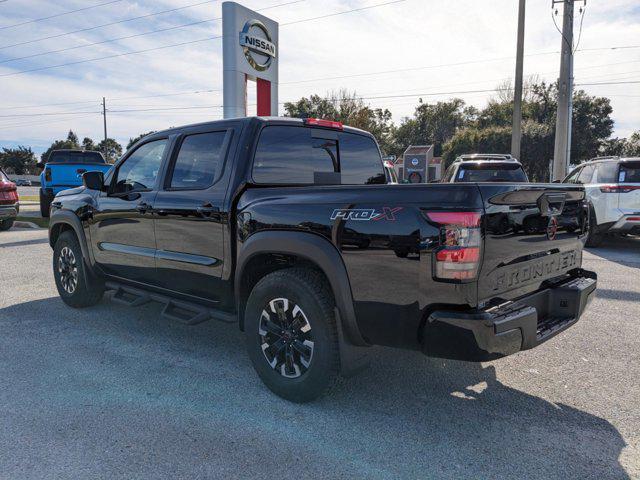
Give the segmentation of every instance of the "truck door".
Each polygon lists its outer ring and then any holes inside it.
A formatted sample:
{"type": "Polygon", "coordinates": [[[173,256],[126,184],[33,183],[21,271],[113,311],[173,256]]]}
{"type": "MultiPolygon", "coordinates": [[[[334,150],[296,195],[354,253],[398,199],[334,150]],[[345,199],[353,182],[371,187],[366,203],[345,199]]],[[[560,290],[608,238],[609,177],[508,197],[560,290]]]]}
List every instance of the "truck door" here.
{"type": "Polygon", "coordinates": [[[169,138],[151,140],[143,144],[130,153],[114,172],[107,192],[102,192],[97,199],[90,227],[91,242],[96,262],[108,274],[131,280],[152,284],[156,284],[155,253],[156,246],[152,208],[157,191],[160,168],[168,149],[169,138]]]}
{"type": "Polygon", "coordinates": [[[163,185],[154,201],[156,241],[157,245],[156,260],[159,281],[162,287],[183,294],[216,301],[223,296],[221,279],[224,255],[224,230],[227,224],[227,216],[223,206],[230,175],[229,168],[225,168],[225,162],[235,129],[218,126],[214,129],[209,126],[198,129],[192,129],[180,136],[176,142],[177,147],[169,163],[163,185]]]}

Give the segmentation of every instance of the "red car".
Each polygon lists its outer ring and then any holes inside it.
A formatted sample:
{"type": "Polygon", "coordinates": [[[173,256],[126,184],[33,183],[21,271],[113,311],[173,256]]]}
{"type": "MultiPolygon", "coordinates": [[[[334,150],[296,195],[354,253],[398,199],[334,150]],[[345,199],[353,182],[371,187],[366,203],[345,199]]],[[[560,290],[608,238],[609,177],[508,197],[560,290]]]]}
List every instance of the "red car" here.
{"type": "Polygon", "coordinates": [[[9,230],[12,226],[19,211],[19,198],[16,184],[10,181],[4,171],[0,167],[0,231],[9,230]]]}

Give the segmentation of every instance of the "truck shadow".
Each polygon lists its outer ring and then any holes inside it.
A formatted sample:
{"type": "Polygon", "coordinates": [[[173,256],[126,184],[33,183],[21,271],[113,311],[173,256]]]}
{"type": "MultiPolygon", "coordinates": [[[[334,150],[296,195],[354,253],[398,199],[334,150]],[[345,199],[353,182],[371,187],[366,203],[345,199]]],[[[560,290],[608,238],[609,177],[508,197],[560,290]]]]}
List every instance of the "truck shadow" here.
{"type": "Polygon", "coordinates": [[[158,461],[155,472],[164,466],[173,473],[201,472],[206,462],[233,461],[236,450],[246,467],[259,460],[263,478],[273,474],[288,478],[335,478],[337,473],[346,478],[630,478],[618,460],[626,443],[616,428],[604,418],[512,388],[498,380],[495,364],[476,364],[425,358],[418,353],[384,348],[373,349],[371,367],[336,390],[333,394],[309,405],[296,405],[275,397],[261,384],[244,351],[243,334],[234,327],[211,321],[191,328],[159,318],[159,306],[151,304],[133,310],[105,300],[97,306],[86,310],[70,310],[56,297],[0,308],[0,350],[6,376],[5,390],[0,399],[15,414],[2,420],[2,425],[20,433],[0,443],[11,446],[5,454],[16,461],[37,462],[48,456],[49,442],[57,435],[71,435],[90,446],[81,450],[88,466],[93,455],[104,465],[117,464],[123,471],[151,452],[158,461]],[[137,445],[134,426],[143,423],[146,435],[166,441],[137,445]],[[101,445],[132,444],[125,457],[118,457],[118,448],[102,449],[101,445]],[[208,454],[230,446],[234,447],[228,458],[208,454]],[[185,459],[198,458],[198,464],[185,464],[185,459]],[[177,443],[189,436],[190,442],[177,443]]]}
{"type": "Polygon", "coordinates": [[[584,251],[597,257],[630,267],[636,268],[640,268],[640,256],[638,255],[640,251],[640,236],[628,236],[624,237],[606,237],[601,246],[596,248],[588,248],[584,251]]]}

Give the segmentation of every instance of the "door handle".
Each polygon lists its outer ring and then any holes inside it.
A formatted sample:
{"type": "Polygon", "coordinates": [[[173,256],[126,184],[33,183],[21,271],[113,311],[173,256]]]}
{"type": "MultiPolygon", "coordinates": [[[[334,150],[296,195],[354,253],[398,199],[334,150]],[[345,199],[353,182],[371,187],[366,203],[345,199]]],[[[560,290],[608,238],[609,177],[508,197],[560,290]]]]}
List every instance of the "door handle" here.
{"type": "Polygon", "coordinates": [[[151,205],[147,204],[149,203],[141,202],[136,206],[136,210],[142,214],[144,214],[151,209],[151,205]]]}
{"type": "Polygon", "coordinates": [[[207,203],[200,206],[196,209],[198,213],[199,214],[203,216],[210,216],[210,215],[215,213],[219,213],[219,208],[210,204],[211,203],[207,203]]]}

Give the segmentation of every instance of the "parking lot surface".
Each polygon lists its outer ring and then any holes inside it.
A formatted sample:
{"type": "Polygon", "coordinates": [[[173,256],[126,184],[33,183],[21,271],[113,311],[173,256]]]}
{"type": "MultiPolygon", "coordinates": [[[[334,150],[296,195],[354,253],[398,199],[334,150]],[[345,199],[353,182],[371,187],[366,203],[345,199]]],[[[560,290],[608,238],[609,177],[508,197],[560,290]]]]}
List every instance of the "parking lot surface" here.
{"type": "Polygon", "coordinates": [[[51,253],[44,230],[14,230],[0,234],[0,414],[0,478],[16,478],[374,478],[459,478],[610,479],[640,478],[640,239],[621,239],[585,253],[584,267],[599,272],[599,288],[596,300],[578,324],[536,349],[492,362],[478,364],[430,359],[417,353],[384,348],[371,349],[371,367],[346,383],[332,395],[312,404],[295,405],[275,397],[260,382],[245,354],[242,335],[236,327],[214,322],[188,327],[161,318],[158,304],[131,309],[105,299],[97,307],[78,311],[67,307],[58,299],[51,272],[51,253]]]}

